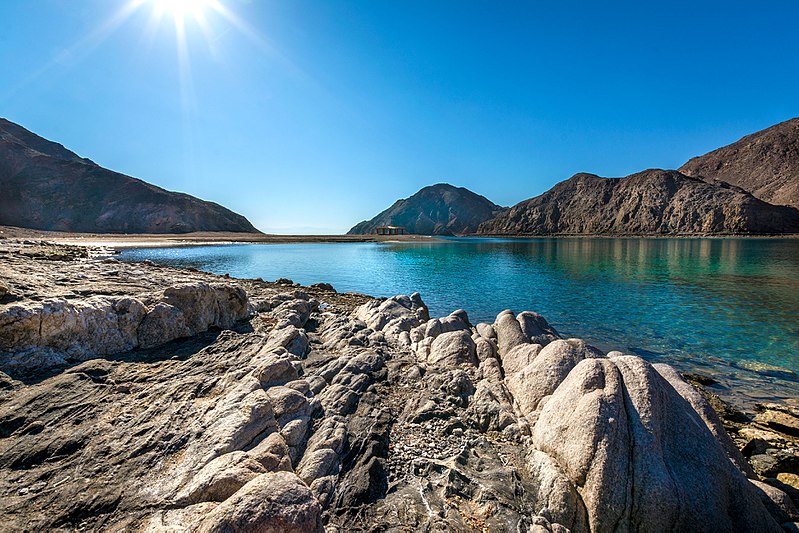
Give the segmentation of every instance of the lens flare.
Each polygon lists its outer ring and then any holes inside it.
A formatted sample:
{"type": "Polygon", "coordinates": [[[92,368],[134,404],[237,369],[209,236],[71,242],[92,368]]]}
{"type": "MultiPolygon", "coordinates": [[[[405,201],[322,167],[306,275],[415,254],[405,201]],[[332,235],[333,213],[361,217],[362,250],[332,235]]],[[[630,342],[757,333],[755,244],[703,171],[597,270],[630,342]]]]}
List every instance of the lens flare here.
{"type": "Polygon", "coordinates": [[[177,21],[181,21],[188,17],[192,17],[196,19],[202,17],[205,11],[213,2],[213,0],[152,0],[155,10],[160,14],[169,14],[177,21]]]}

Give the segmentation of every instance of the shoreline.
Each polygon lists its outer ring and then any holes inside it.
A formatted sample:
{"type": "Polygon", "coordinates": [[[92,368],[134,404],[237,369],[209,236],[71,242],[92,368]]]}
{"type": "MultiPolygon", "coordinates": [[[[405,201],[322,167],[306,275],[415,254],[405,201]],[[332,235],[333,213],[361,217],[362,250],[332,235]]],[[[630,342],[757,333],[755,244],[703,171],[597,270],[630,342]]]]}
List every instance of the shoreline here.
{"type": "MultiPolygon", "coordinates": [[[[397,530],[419,527],[413,516],[441,516],[447,529],[485,531],[520,521],[519,509],[538,509],[551,498],[563,498],[583,482],[564,479],[543,493],[518,488],[544,486],[552,472],[563,472],[571,455],[551,428],[563,427],[572,435],[616,439],[621,459],[637,449],[609,427],[619,421],[631,431],[642,419],[626,415],[628,408],[652,421],[655,437],[675,452],[639,451],[660,461],[694,461],[681,447],[706,455],[725,473],[713,470],[748,506],[757,506],[757,491],[769,486],[799,494],[790,474],[799,440],[789,434],[799,423],[799,409],[772,403],[750,417],[714,395],[699,376],[680,376],[672,368],[618,352],[603,353],[578,339],[562,339],[539,314],[501,312],[493,323],[470,324],[465,310],[432,320],[419,294],[380,299],[357,293],[339,293],[325,283],[304,287],[287,280],[242,279],[153,263],[92,258],[88,248],[31,242],[9,247],[0,240],[0,303],[5,349],[36,345],[16,354],[18,363],[37,356],[40,368],[26,376],[0,373],[0,422],[6,435],[0,441],[0,493],[18,526],[35,518],[43,529],[57,524],[88,528],[154,529],[228,520],[229,515],[257,508],[263,493],[247,491],[253,482],[272,494],[289,482],[318,519],[330,527],[372,529],[392,516],[397,530]],[[99,486],[93,476],[63,477],[89,460],[107,475],[99,486]],[[464,486],[491,487],[492,511],[475,515],[484,500],[480,494],[462,490],[464,486]],[[82,513],[80,524],[71,518],[90,504],[115,502],[108,512],[82,513]],[[595,392],[611,402],[593,413],[595,392]],[[552,444],[538,445],[539,435],[553,435],[552,444]],[[413,506],[410,519],[395,512],[413,506]],[[150,492],[127,491],[132,482],[150,492]],[[457,512],[427,514],[431,508],[457,512]]],[[[534,519],[570,524],[576,510],[568,506],[534,519]]],[[[679,478],[686,487],[716,482],[705,472],[679,478]]],[[[603,479],[616,480],[626,469],[590,480],[590,490],[608,493],[603,479]]],[[[606,458],[596,463],[600,469],[615,468],[606,458]]],[[[704,510],[713,520],[725,510],[704,510]]],[[[707,468],[700,458],[693,467],[707,468]]]]}
{"type": "Polygon", "coordinates": [[[716,234],[700,235],[643,235],[627,234],[611,235],[579,234],[525,235],[490,235],[476,234],[452,236],[402,235],[295,235],[218,232],[203,232],[180,234],[131,234],[83,233],[40,230],[7,226],[0,226],[0,244],[5,240],[41,240],[60,245],[118,249],[202,246],[242,244],[302,244],[325,243],[432,243],[455,242],[452,238],[525,240],[556,239],[709,239],[717,240],[732,239],[799,239],[799,234],[771,235],[720,235],[716,234]]]}

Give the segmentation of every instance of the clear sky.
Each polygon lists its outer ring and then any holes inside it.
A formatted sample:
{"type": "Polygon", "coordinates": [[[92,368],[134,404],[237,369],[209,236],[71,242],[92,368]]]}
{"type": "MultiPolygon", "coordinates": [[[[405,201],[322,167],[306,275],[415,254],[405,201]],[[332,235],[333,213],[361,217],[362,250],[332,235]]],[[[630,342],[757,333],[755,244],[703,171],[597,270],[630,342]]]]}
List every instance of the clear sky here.
{"type": "Polygon", "coordinates": [[[688,159],[799,113],[799,2],[497,2],[248,0],[143,0],[1,0],[0,5],[0,114],[113,170],[220,203],[248,217],[262,231],[284,233],[339,233],[426,185],[444,181],[471,189],[506,206],[539,194],[578,171],[618,177],[650,167],[676,168],[688,159]]]}

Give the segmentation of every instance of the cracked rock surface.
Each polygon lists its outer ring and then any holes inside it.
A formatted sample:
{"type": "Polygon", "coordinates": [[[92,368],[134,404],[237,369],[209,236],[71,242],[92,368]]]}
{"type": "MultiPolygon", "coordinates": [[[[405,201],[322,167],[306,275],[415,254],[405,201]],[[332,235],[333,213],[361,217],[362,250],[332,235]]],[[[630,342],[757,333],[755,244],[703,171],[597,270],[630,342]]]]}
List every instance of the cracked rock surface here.
{"type": "MultiPolygon", "coordinates": [[[[79,259],[70,261],[21,254],[6,243],[0,273],[6,293],[0,307],[1,371],[0,387],[0,517],[9,529],[185,531],[629,531],[782,531],[799,519],[791,494],[759,480],[703,396],[671,368],[617,352],[605,354],[578,339],[564,339],[539,314],[504,311],[493,324],[471,324],[466,310],[431,319],[420,294],[381,299],[335,292],[330,286],[300,287],[288,281],[239,280],[153,265],[79,259]],[[46,321],[58,335],[28,335],[19,320],[46,321]],[[56,298],[62,314],[46,311],[56,298]]],[[[760,417],[764,427],[791,427],[786,413],[773,408],[760,417]]]]}

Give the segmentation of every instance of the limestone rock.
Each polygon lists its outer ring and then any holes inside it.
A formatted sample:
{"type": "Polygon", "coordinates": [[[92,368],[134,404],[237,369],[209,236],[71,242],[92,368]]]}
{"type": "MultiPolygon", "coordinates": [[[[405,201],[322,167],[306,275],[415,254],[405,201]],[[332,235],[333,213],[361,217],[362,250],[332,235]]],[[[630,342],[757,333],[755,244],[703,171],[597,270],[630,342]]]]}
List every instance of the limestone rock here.
{"type": "Polygon", "coordinates": [[[467,330],[459,330],[440,334],[433,342],[430,349],[430,353],[427,358],[427,362],[432,365],[448,367],[456,366],[464,363],[476,366],[478,363],[475,344],[467,330]]]}
{"type": "Polygon", "coordinates": [[[263,465],[244,452],[236,451],[218,457],[207,464],[181,492],[176,498],[178,503],[184,505],[212,501],[221,502],[227,499],[248,482],[266,471],[263,465]]]}
{"type": "Polygon", "coordinates": [[[320,507],[310,490],[295,474],[287,472],[263,473],[248,483],[231,497],[210,512],[198,526],[197,530],[204,533],[259,531],[265,533],[310,533],[323,531],[320,507]]]}
{"type": "Polygon", "coordinates": [[[267,353],[260,356],[262,359],[255,371],[255,374],[261,384],[262,387],[267,388],[277,385],[282,385],[288,382],[298,379],[297,371],[292,364],[292,360],[287,353],[267,353]]]}
{"type": "Polygon", "coordinates": [[[137,333],[139,342],[142,348],[150,348],[179,338],[188,337],[191,333],[186,323],[185,318],[181,310],[176,307],[163,302],[160,302],[147,313],[138,328],[137,333]]]}
{"type": "Polygon", "coordinates": [[[500,358],[517,345],[529,343],[529,339],[524,334],[519,323],[516,319],[511,310],[505,310],[497,316],[493,328],[496,333],[500,358]]]}
{"type": "Polygon", "coordinates": [[[548,323],[544,317],[534,312],[526,311],[518,314],[517,319],[521,326],[522,332],[527,339],[532,343],[544,346],[560,337],[556,330],[548,323]]]}
{"type": "MultiPolygon", "coordinates": [[[[573,489],[579,486],[591,530],[603,530],[617,527],[646,530],[758,530],[779,531],[779,526],[768,514],[746,478],[728,459],[725,452],[697,413],[649,364],[637,357],[623,356],[609,359],[588,358],[578,364],[544,406],[534,430],[534,445],[557,463],[573,489]]],[[[559,523],[566,524],[576,510],[572,509],[563,516],[553,515],[559,523]]]]}
{"type": "Polygon", "coordinates": [[[585,346],[575,341],[557,340],[545,346],[532,362],[516,373],[506,377],[506,383],[520,410],[525,416],[530,415],[537,409],[540,401],[545,397],[553,393],[576,365],[585,358],[585,346]]]}

